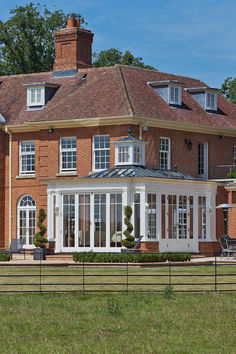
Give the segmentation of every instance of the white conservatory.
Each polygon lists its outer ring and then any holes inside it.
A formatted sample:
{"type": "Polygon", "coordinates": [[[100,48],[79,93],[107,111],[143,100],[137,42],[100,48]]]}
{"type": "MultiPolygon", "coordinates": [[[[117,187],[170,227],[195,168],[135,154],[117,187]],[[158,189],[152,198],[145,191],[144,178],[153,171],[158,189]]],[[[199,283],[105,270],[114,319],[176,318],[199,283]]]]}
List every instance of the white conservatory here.
{"type": "Polygon", "coordinates": [[[133,208],[132,222],[134,226],[133,234],[136,238],[143,234],[142,243],[148,247],[148,242],[156,242],[159,252],[190,252],[194,253],[199,251],[199,242],[216,242],[215,219],[216,183],[203,181],[177,171],[145,168],[145,142],[135,138],[130,135],[115,142],[116,156],[116,167],[94,173],[86,177],[66,179],[55,179],[43,180],[48,186],[48,239],[55,242],[55,252],[95,251],[100,252],[118,252],[121,248],[120,241],[126,228],[124,222],[124,206],[129,205],[133,208]]]}

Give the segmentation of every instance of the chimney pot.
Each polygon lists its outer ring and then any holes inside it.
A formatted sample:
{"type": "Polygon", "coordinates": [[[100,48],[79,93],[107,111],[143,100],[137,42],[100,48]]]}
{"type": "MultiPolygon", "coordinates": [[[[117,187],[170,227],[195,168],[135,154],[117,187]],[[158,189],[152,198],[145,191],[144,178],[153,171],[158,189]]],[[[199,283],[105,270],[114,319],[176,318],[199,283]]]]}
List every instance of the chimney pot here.
{"type": "Polygon", "coordinates": [[[70,15],[68,19],[67,26],[69,28],[76,27],[76,20],[73,15],[70,15]]]}

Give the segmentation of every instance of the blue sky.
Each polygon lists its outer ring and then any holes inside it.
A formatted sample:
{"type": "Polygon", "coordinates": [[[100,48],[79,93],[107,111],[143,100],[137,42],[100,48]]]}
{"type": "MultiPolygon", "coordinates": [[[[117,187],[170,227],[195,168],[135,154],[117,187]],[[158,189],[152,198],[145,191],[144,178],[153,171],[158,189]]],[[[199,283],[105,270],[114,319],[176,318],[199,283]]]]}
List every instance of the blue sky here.
{"type": "MultiPolygon", "coordinates": [[[[140,0],[88,0],[84,1],[78,0],[48,0],[39,2],[45,4],[51,11],[54,4],[57,9],[61,9],[67,14],[72,12],[81,13],[89,24],[87,28],[95,32],[93,50],[103,50],[113,47],[123,51],[129,49],[134,55],[143,57],[144,62],[157,68],[161,71],[199,78],[211,86],[220,88],[225,78],[229,76],[236,77],[236,28],[235,24],[236,6],[236,0],[150,0],[146,1],[140,0]]],[[[0,20],[5,21],[9,18],[9,11],[17,5],[25,5],[31,1],[0,0],[1,8],[0,20]]]]}

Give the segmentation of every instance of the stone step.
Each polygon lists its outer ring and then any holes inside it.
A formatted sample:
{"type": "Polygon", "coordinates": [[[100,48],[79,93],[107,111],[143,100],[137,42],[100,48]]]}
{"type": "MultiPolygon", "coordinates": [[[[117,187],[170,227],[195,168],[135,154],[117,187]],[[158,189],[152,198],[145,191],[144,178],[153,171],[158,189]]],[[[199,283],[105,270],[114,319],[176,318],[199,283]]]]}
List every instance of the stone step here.
{"type": "Polygon", "coordinates": [[[23,253],[21,254],[12,254],[12,259],[13,261],[18,260],[33,260],[33,254],[23,253]]]}
{"type": "Polygon", "coordinates": [[[65,261],[69,260],[69,261],[73,260],[73,255],[71,254],[54,254],[50,255],[46,255],[46,260],[65,260],[65,261]]]}

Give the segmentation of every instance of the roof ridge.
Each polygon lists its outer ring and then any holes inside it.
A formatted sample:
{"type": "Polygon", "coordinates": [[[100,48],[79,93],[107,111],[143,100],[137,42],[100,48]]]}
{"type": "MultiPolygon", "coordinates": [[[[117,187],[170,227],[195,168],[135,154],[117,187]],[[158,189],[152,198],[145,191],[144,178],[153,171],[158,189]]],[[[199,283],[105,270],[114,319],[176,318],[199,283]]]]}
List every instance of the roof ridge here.
{"type": "Polygon", "coordinates": [[[127,107],[128,111],[131,116],[134,116],[134,111],[132,107],[130,99],[126,85],[126,84],[123,74],[121,66],[117,65],[120,74],[121,80],[120,80],[123,87],[123,90],[125,94],[126,104],[127,102],[127,107]]]}
{"type": "Polygon", "coordinates": [[[210,86],[205,83],[205,82],[200,79],[194,78],[193,77],[179,74],[174,74],[169,72],[165,72],[157,70],[155,70],[144,68],[133,66],[121,64],[115,64],[115,66],[121,67],[125,67],[133,69],[141,70],[150,71],[154,73],[156,73],[168,75],[172,75],[177,77],[181,77],[193,80],[198,81],[207,86],[210,86]]]}

